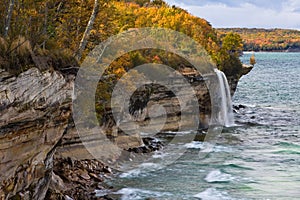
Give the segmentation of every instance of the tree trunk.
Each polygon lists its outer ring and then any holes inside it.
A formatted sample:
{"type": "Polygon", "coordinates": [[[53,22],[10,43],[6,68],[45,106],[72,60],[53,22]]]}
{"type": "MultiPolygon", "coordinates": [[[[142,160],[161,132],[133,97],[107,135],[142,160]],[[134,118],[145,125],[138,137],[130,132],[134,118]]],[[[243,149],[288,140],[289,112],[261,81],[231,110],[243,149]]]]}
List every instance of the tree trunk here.
{"type": "Polygon", "coordinates": [[[42,44],[43,49],[45,50],[46,43],[48,39],[47,34],[48,18],[48,0],[45,4],[44,16],[45,14],[44,19],[43,32],[44,40],[42,44]]]}
{"type": "Polygon", "coordinates": [[[80,42],[79,48],[78,48],[76,56],[78,60],[80,60],[82,56],[82,54],[86,46],[88,38],[90,34],[90,32],[93,27],[94,22],[97,15],[99,11],[99,0],[95,0],[94,5],[94,7],[88,23],[82,38],[80,42]]]}
{"type": "Polygon", "coordinates": [[[6,21],[4,33],[4,37],[7,37],[8,35],[9,30],[12,16],[14,5],[15,1],[14,3],[14,0],[10,0],[10,4],[9,5],[7,14],[6,19],[6,21]]]}

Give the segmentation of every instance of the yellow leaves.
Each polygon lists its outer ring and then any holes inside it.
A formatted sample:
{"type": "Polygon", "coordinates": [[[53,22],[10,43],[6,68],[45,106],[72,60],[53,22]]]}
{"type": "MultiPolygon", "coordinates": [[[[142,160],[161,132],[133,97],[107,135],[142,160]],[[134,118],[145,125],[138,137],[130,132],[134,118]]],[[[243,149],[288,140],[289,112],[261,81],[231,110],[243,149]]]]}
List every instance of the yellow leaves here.
{"type": "MultiPolygon", "coordinates": [[[[217,61],[220,54],[219,39],[209,23],[203,19],[193,16],[183,9],[168,6],[159,1],[152,4],[144,4],[145,0],[138,1],[139,5],[134,3],[128,3],[128,1],[114,1],[100,0],[101,4],[99,14],[95,21],[94,27],[90,35],[85,53],[85,55],[98,44],[109,37],[122,31],[126,31],[130,28],[149,27],[160,27],[172,29],[186,34],[204,46],[208,53],[217,61]]],[[[24,3],[24,7],[20,6],[20,12],[26,16],[22,18],[23,25],[18,25],[19,30],[25,31],[24,27],[30,24],[30,28],[27,31],[39,45],[46,40],[53,42],[54,40],[57,45],[48,45],[55,48],[69,49],[74,52],[78,47],[79,43],[89,19],[93,5],[93,0],[70,0],[66,1],[48,0],[41,0],[32,6],[31,3],[36,2],[33,0],[26,1],[17,1],[24,3]],[[48,7],[48,17],[45,16],[46,4],[48,7]],[[44,27],[46,19],[47,25],[44,27]],[[42,32],[46,29],[46,33],[42,32]]],[[[156,58],[153,53],[152,55],[123,58],[115,63],[110,73],[123,74],[125,70],[130,68],[137,63],[144,62],[143,59],[148,61],[160,63],[160,54],[156,58]]],[[[189,48],[188,44],[182,48],[189,48]]]]}
{"type": "Polygon", "coordinates": [[[117,67],[119,68],[114,69],[113,73],[117,75],[117,76],[121,76],[126,73],[125,69],[122,67],[117,67]]]}
{"type": "Polygon", "coordinates": [[[95,34],[93,35],[97,34],[97,30],[93,29],[92,29],[90,33],[91,34],[95,34]]]}

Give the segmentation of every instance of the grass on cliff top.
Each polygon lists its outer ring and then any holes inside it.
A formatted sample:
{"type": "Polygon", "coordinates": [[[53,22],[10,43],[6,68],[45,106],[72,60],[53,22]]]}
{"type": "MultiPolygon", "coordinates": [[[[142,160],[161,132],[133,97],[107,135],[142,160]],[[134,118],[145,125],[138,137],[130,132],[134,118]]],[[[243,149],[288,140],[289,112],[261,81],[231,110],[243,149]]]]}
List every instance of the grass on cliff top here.
{"type": "Polygon", "coordinates": [[[49,70],[57,70],[63,73],[68,70],[73,69],[79,69],[79,64],[73,56],[71,52],[66,49],[58,49],[54,48],[49,50],[42,48],[35,47],[33,48],[29,41],[24,38],[26,37],[18,36],[16,39],[12,40],[5,39],[0,36],[0,68],[4,69],[10,73],[14,75],[18,75],[32,67],[36,67],[42,71],[49,70]]]}

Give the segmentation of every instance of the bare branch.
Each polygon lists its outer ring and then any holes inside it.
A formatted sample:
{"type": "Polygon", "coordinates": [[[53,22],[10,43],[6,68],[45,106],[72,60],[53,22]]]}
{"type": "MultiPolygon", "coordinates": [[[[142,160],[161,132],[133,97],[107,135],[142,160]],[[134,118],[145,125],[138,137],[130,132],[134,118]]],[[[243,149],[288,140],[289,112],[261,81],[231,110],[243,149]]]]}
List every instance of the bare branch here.
{"type": "Polygon", "coordinates": [[[87,42],[88,39],[91,31],[92,30],[95,19],[99,11],[99,0],[95,0],[94,7],[88,23],[86,27],[85,31],[81,40],[80,43],[79,47],[77,51],[76,57],[79,61],[80,60],[82,56],[82,52],[83,52],[86,46],[87,42]]]}

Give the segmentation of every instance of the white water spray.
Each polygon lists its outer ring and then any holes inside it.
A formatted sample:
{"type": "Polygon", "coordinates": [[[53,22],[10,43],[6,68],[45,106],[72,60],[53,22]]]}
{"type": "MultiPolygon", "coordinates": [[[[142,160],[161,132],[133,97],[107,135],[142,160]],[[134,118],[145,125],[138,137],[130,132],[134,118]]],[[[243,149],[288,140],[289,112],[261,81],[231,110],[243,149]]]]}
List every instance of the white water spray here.
{"type": "Polygon", "coordinates": [[[223,125],[227,127],[233,126],[234,124],[234,118],[233,113],[231,96],[230,92],[230,88],[226,77],[224,73],[221,71],[217,69],[215,69],[215,73],[216,73],[218,78],[220,89],[219,87],[219,92],[221,100],[220,105],[220,111],[218,115],[218,121],[223,125]]]}

